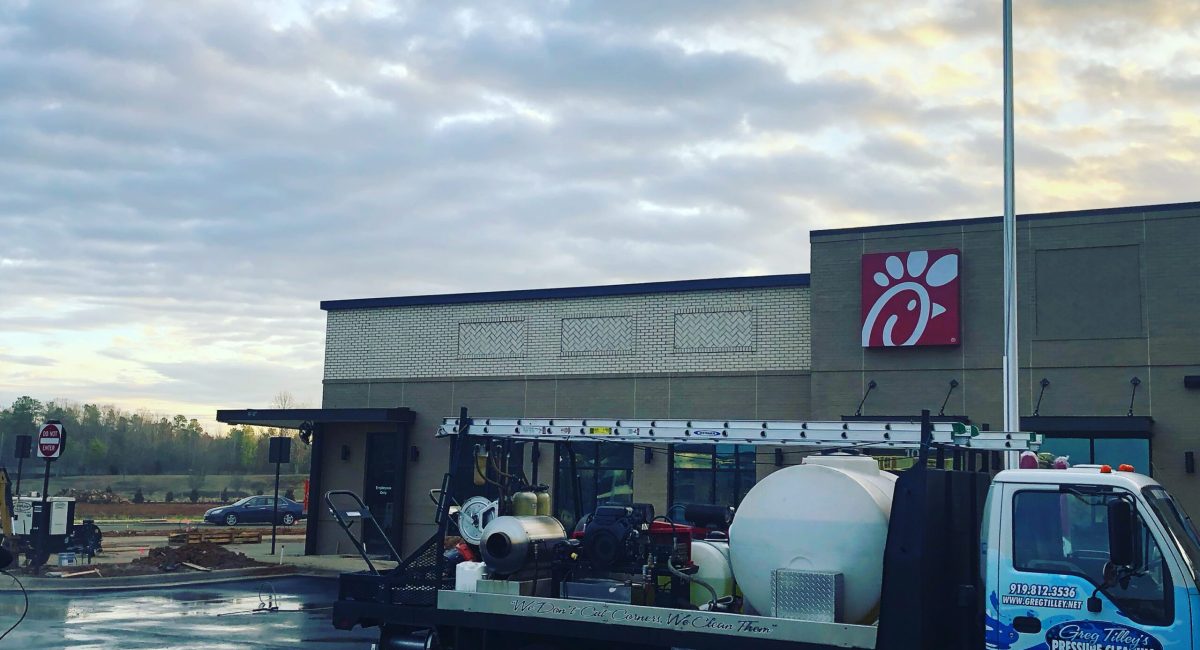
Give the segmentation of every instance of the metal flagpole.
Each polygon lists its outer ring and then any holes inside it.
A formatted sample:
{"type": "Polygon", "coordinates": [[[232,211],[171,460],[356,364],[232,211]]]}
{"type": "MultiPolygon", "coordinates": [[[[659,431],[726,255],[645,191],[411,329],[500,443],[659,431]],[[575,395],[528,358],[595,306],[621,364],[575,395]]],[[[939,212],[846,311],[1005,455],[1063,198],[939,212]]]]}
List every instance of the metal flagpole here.
{"type": "MultiPolygon", "coordinates": [[[[1003,0],[1003,88],[1004,136],[1004,203],[1003,238],[1005,339],[1003,361],[1004,430],[1012,432],[1020,430],[1018,395],[1018,364],[1016,250],[1013,89],[1012,0],[1003,0]]],[[[1006,456],[1006,467],[1015,467],[1018,463],[1017,452],[1008,452],[1006,456]]]]}

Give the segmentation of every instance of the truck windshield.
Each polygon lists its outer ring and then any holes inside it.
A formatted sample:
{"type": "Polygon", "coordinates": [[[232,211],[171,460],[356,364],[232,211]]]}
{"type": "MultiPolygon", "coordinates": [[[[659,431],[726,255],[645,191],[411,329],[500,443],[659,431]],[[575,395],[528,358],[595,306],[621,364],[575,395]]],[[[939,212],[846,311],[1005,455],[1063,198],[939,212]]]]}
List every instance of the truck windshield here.
{"type": "Polygon", "coordinates": [[[1165,489],[1159,486],[1151,486],[1143,489],[1143,493],[1157,517],[1171,535],[1188,565],[1194,581],[1200,586],[1200,537],[1191,519],[1182,508],[1165,489]]]}

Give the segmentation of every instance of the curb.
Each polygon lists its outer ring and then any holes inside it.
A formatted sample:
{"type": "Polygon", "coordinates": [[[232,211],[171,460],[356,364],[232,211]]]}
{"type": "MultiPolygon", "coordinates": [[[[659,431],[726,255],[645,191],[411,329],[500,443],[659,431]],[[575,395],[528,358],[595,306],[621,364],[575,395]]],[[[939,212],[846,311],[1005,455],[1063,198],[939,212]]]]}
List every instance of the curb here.
{"type": "MultiPolygon", "coordinates": [[[[167,574],[156,574],[136,576],[121,576],[109,578],[77,578],[73,579],[18,576],[28,592],[54,592],[140,590],[203,585],[272,577],[287,577],[302,575],[293,565],[272,565],[252,568],[215,570],[201,573],[167,574]]],[[[0,593],[16,592],[20,589],[14,582],[0,580],[0,593]]]]}

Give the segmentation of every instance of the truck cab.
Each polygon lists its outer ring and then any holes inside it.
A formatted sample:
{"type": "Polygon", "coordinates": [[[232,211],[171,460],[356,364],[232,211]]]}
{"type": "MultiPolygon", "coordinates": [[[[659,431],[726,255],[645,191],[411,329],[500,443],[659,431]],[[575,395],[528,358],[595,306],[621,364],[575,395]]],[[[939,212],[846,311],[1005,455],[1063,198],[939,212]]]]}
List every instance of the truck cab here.
{"type": "Polygon", "coordinates": [[[1200,536],[1184,511],[1160,484],[1126,466],[1078,466],[1064,470],[1005,470],[996,475],[989,490],[983,517],[982,553],[985,593],[986,647],[1001,650],[1151,650],[1200,648],[1196,630],[1200,615],[1200,536]]]}

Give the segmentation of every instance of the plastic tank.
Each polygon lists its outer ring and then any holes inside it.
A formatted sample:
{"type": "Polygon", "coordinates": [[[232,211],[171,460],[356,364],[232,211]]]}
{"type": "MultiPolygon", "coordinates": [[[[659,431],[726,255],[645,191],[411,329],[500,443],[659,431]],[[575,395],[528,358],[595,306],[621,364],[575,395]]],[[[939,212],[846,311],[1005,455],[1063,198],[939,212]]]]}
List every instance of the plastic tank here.
{"type": "Polygon", "coordinates": [[[537,510],[538,502],[537,495],[531,491],[523,491],[515,493],[512,497],[512,514],[516,516],[533,516],[541,514],[537,510]]]}
{"type": "Polygon", "coordinates": [[[771,574],[777,569],[837,572],[843,574],[843,622],[869,624],[876,619],[881,590],[883,557],[896,476],[880,471],[876,460],[867,456],[832,455],[806,457],[802,464],[775,471],[752,488],[739,507],[730,530],[730,552],[734,575],[748,604],[761,615],[772,613],[771,574]]]}
{"type": "MultiPolygon", "coordinates": [[[[703,581],[715,589],[718,599],[733,595],[734,585],[732,567],[730,561],[729,542],[721,540],[692,540],[691,545],[691,560],[698,568],[695,578],[703,581]]],[[[693,583],[690,588],[690,600],[693,605],[700,606],[708,603],[713,595],[705,588],[693,583]]]]}
{"type": "Polygon", "coordinates": [[[455,566],[455,590],[460,591],[476,592],[477,588],[477,584],[479,580],[484,578],[486,574],[486,568],[484,563],[480,562],[465,561],[455,566]]]}

